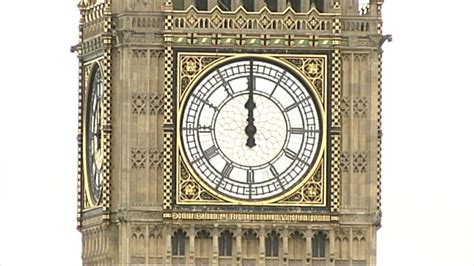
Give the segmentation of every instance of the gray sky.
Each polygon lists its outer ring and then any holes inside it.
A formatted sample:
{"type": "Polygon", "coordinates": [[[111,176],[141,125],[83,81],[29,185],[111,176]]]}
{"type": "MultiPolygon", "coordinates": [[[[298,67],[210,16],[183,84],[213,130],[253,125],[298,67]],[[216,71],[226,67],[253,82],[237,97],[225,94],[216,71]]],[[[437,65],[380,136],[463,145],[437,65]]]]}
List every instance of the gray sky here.
{"type": "MultiPolygon", "coordinates": [[[[473,20],[474,2],[469,0],[448,1],[434,0],[401,1],[386,0],[384,7],[384,32],[393,34],[394,42],[385,44],[383,80],[383,226],[378,235],[378,265],[385,266],[413,265],[446,266],[474,266],[474,155],[474,113],[473,20]]],[[[1,72],[0,103],[0,240],[0,265],[80,265],[81,235],[75,230],[76,204],[77,64],[76,56],[69,53],[69,47],[77,42],[78,20],[76,0],[50,1],[27,0],[23,1],[4,1],[0,18],[0,68],[1,72]]]]}

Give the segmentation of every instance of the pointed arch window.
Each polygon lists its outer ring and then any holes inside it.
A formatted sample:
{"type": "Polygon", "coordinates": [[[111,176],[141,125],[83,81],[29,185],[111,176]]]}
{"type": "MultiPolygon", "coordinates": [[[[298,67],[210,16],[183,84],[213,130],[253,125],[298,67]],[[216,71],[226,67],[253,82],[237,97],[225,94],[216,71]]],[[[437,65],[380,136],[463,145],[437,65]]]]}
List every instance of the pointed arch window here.
{"type": "Polygon", "coordinates": [[[220,9],[224,11],[231,11],[231,1],[233,0],[218,0],[218,4],[220,9]]]}
{"type": "Polygon", "coordinates": [[[296,12],[301,12],[301,1],[299,0],[290,0],[291,5],[292,9],[296,12]]]}
{"type": "Polygon", "coordinates": [[[274,231],[273,231],[269,233],[265,239],[265,253],[267,257],[278,257],[279,255],[279,238],[280,238],[278,233],[274,231]]]}
{"type": "Polygon", "coordinates": [[[326,254],[326,237],[324,233],[323,232],[319,232],[315,234],[312,239],[312,257],[324,258],[326,254]]]}
{"type": "Polygon", "coordinates": [[[208,1],[206,0],[195,0],[195,5],[197,9],[197,10],[204,11],[208,10],[208,1]]]}
{"type": "Polygon", "coordinates": [[[219,237],[219,256],[232,256],[233,233],[228,230],[226,230],[222,232],[219,237]]]}
{"type": "Polygon", "coordinates": [[[278,10],[278,0],[268,0],[266,1],[267,7],[268,9],[273,12],[277,12],[278,10]]]}
{"type": "Polygon", "coordinates": [[[243,7],[248,11],[251,12],[255,11],[255,5],[254,0],[242,0],[243,7]]]}
{"type": "Polygon", "coordinates": [[[319,12],[321,13],[325,12],[324,4],[324,0],[312,0],[314,4],[314,5],[319,12]]]}
{"type": "Polygon", "coordinates": [[[186,234],[182,229],[178,229],[173,235],[171,240],[172,244],[172,255],[175,256],[184,256],[185,254],[185,250],[186,234]]]}

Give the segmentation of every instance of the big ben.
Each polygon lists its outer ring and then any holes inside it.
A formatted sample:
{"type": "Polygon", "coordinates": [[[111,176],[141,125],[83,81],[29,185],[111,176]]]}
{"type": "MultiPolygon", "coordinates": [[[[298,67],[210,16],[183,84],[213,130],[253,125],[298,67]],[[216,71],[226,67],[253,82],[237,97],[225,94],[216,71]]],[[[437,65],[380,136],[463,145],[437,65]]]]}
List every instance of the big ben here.
{"type": "Polygon", "coordinates": [[[80,0],[79,44],[75,46],[79,61],[78,169],[78,229],[82,235],[82,260],[84,265],[310,265],[353,266],[376,265],[376,234],[381,224],[380,188],[381,178],[381,46],[388,37],[383,35],[381,13],[383,0],[375,0],[362,4],[355,0],[101,0],[80,0]]]}

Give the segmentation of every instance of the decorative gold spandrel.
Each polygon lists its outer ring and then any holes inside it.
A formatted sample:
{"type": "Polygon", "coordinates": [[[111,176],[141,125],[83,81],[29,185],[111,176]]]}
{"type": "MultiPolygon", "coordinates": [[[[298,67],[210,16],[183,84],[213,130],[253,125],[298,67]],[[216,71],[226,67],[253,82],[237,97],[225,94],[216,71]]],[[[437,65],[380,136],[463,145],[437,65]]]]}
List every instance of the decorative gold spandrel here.
{"type": "Polygon", "coordinates": [[[210,65],[218,60],[223,58],[222,56],[202,55],[201,56],[197,55],[182,55],[179,60],[180,64],[180,76],[181,92],[181,96],[185,94],[191,82],[210,65]]]}
{"type": "Polygon", "coordinates": [[[324,102],[324,94],[326,83],[325,85],[326,79],[326,56],[312,56],[307,58],[303,57],[289,57],[283,58],[288,62],[300,71],[312,84],[315,87],[321,98],[324,102]]]}
{"type": "Polygon", "coordinates": [[[325,185],[323,175],[322,165],[313,176],[299,189],[291,195],[284,199],[278,203],[285,203],[294,205],[297,204],[301,204],[305,205],[310,204],[316,206],[324,206],[325,202],[325,185]]]}
{"type": "Polygon", "coordinates": [[[220,202],[222,203],[222,201],[210,194],[206,189],[201,186],[189,172],[186,165],[183,162],[181,158],[179,160],[179,174],[180,178],[178,180],[178,187],[177,192],[178,203],[201,202],[211,203],[220,202]]]}

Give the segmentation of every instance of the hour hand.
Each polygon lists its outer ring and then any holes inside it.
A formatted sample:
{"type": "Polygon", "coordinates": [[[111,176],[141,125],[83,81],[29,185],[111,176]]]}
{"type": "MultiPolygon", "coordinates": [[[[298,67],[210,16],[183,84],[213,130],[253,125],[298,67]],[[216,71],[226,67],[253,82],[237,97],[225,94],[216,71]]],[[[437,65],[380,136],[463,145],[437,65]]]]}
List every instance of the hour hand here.
{"type": "Polygon", "coordinates": [[[256,107],[256,105],[253,99],[253,95],[255,87],[255,80],[253,76],[253,63],[254,62],[250,61],[250,75],[248,79],[248,83],[249,95],[247,102],[245,103],[245,107],[248,111],[247,125],[245,129],[245,132],[248,137],[246,145],[251,148],[255,146],[256,146],[255,139],[255,135],[257,130],[254,124],[254,112],[253,112],[256,107]]]}

